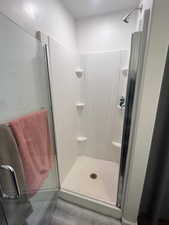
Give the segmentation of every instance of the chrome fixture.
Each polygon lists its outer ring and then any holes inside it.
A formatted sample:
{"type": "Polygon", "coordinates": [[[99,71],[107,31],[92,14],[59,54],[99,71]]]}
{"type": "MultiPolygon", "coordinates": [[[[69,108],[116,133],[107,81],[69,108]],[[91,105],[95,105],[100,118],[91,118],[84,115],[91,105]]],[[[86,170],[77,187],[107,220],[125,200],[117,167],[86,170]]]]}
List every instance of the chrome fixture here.
{"type": "Polygon", "coordinates": [[[143,7],[143,5],[139,5],[141,6],[138,6],[133,9],[125,16],[124,16],[122,20],[124,21],[122,22],[129,23],[129,18],[136,10],[140,10],[140,13],[142,11],[143,7]]]}
{"type": "Polygon", "coordinates": [[[125,98],[123,96],[120,98],[120,102],[119,105],[122,111],[123,108],[125,108],[125,98]]]}
{"type": "Polygon", "coordinates": [[[13,167],[9,165],[1,165],[0,168],[1,169],[9,171],[13,181],[14,187],[15,185],[16,192],[16,196],[12,196],[7,194],[8,193],[4,193],[2,189],[1,188],[0,186],[0,190],[2,194],[3,199],[4,198],[13,199],[19,198],[21,196],[21,192],[20,190],[18,181],[16,173],[13,167]]]}

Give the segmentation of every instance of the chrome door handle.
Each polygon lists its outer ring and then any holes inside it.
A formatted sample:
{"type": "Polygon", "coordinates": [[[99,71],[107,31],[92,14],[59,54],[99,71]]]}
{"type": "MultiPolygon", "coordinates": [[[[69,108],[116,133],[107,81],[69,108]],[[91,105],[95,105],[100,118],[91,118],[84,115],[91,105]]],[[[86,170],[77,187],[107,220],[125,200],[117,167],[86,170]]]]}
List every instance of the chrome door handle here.
{"type": "Polygon", "coordinates": [[[1,165],[0,168],[1,169],[9,171],[11,175],[13,183],[14,183],[16,191],[16,196],[11,196],[5,193],[1,190],[2,194],[3,197],[5,198],[12,199],[19,198],[21,196],[21,192],[19,186],[17,176],[15,171],[13,167],[9,165],[1,165]]]}

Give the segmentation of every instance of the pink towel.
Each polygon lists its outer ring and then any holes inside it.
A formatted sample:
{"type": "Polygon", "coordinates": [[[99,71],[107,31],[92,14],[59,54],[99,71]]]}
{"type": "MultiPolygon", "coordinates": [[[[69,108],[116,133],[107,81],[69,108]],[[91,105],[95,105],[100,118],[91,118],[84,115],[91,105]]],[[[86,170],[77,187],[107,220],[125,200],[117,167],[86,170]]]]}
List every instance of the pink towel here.
{"type": "Polygon", "coordinates": [[[48,110],[44,110],[39,112],[34,113],[15,120],[10,123],[13,132],[16,139],[22,160],[27,185],[27,189],[28,193],[33,194],[38,191],[46,177],[48,176],[49,170],[52,166],[52,155],[51,148],[49,131],[48,122],[48,110]]]}

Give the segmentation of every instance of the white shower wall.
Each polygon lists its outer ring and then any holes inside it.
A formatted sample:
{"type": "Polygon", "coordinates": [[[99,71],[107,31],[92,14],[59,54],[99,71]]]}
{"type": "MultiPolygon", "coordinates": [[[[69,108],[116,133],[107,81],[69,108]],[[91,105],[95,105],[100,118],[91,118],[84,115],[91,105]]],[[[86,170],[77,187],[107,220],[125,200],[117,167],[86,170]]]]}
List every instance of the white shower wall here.
{"type": "Polygon", "coordinates": [[[122,133],[124,109],[122,113],[117,106],[119,104],[120,98],[124,95],[127,83],[127,77],[122,77],[121,69],[128,67],[129,61],[129,56],[131,40],[131,35],[135,32],[136,28],[137,14],[133,14],[128,25],[121,20],[127,13],[127,11],[122,11],[98,16],[93,16],[76,20],[78,50],[80,51],[81,65],[85,71],[85,76],[81,83],[81,101],[86,103],[84,110],[80,113],[81,128],[80,126],[81,135],[88,137],[87,142],[80,145],[80,154],[89,156],[89,157],[120,162],[120,149],[112,145],[112,142],[116,142],[120,143],[122,138],[122,133]]]}
{"type": "Polygon", "coordinates": [[[82,53],[82,54],[87,52],[100,51],[110,51],[115,50],[130,49],[131,39],[131,34],[136,31],[136,29],[137,13],[132,15],[128,24],[124,23],[122,19],[128,12],[129,11],[118,11],[120,12],[115,12],[107,14],[100,16],[93,16],[85,18],[80,19],[76,21],[78,50],[82,53]]]}
{"type": "Polygon", "coordinates": [[[6,15],[25,30],[31,34],[36,37],[36,32],[39,31],[48,35],[54,39],[59,43],[70,49],[77,49],[76,40],[76,30],[74,18],[64,6],[62,0],[23,0],[2,0],[0,3],[0,12],[6,15]]]}
{"type": "Polygon", "coordinates": [[[53,100],[54,116],[59,169],[61,184],[76,161],[79,155],[83,155],[98,159],[102,159],[108,161],[114,161],[119,162],[120,156],[120,149],[113,149],[112,141],[121,142],[123,114],[117,106],[122,95],[121,84],[121,69],[127,67],[128,63],[128,50],[118,51],[104,52],[89,54],[84,54],[80,56],[74,51],[72,51],[62,46],[49,37],[49,43],[51,66],[52,81],[51,83],[53,100]],[[81,66],[84,70],[83,78],[78,78],[75,73],[75,70],[81,66]],[[78,110],[76,106],[77,102],[83,102],[85,105],[84,109],[78,110]],[[83,143],[77,143],[77,137],[83,137],[87,137],[87,141],[83,143]]]}
{"type": "Polygon", "coordinates": [[[75,74],[75,71],[79,64],[79,58],[77,52],[68,49],[62,46],[55,41],[49,37],[50,58],[51,62],[51,75],[52,73],[51,82],[52,93],[54,113],[54,118],[56,137],[57,150],[58,156],[58,160],[60,176],[61,183],[75,162],[78,155],[78,147],[76,139],[78,131],[79,126],[78,124],[79,122],[75,103],[79,100],[79,81],[75,74]]]}
{"type": "Polygon", "coordinates": [[[82,144],[83,148],[81,154],[89,156],[93,158],[101,159],[111,161],[115,161],[119,162],[120,158],[120,149],[116,148],[112,145],[112,141],[121,142],[123,122],[124,113],[118,107],[119,102],[122,95],[124,91],[122,89],[122,74],[121,69],[128,67],[128,56],[129,54],[127,50],[122,51],[102,52],[98,53],[82,54],[81,57],[81,65],[85,72],[83,80],[83,84],[81,84],[81,101],[85,103],[85,107],[81,115],[81,131],[83,131],[83,135],[87,137],[87,142],[82,144]]]}
{"type": "Polygon", "coordinates": [[[122,79],[121,69],[128,67],[129,51],[131,34],[135,29],[135,20],[128,25],[122,24],[121,17],[127,12],[123,12],[100,17],[84,19],[76,23],[77,27],[77,39],[80,55],[75,51],[73,51],[66,47],[61,45],[50,38],[49,44],[51,65],[52,79],[51,83],[53,100],[54,117],[59,168],[61,185],[77,160],[79,156],[87,156],[96,159],[119,162],[120,158],[120,149],[116,148],[112,145],[112,141],[121,142],[123,119],[124,114],[117,106],[121,97],[124,93],[122,82],[125,79],[122,79]],[[76,75],[75,70],[80,67],[84,68],[84,74],[80,80],[76,75]],[[87,141],[81,143],[77,142],[77,137],[87,137],[87,141]],[[85,103],[84,108],[79,110],[75,105],[79,102],[85,103]],[[98,38],[98,42],[94,42],[98,38]]]}

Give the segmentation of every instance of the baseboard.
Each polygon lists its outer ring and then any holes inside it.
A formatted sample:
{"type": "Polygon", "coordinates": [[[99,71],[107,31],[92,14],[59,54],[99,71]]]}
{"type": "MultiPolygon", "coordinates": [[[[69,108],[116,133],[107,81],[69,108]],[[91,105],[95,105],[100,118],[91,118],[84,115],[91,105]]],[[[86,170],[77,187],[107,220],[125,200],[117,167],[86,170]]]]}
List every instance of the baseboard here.
{"type": "Polygon", "coordinates": [[[122,225],[137,225],[137,222],[134,222],[127,220],[123,217],[122,218],[122,225]]]}

